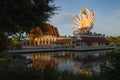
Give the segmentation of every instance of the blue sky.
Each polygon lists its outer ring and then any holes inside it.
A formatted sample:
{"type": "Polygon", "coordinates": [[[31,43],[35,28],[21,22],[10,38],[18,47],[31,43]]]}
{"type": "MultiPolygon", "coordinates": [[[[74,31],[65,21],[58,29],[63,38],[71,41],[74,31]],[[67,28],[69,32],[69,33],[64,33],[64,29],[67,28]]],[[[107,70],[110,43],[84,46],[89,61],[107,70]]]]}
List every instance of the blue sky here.
{"type": "Polygon", "coordinates": [[[87,8],[90,10],[93,10],[95,14],[95,19],[94,28],[90,31],[94,32],[101,33],[111,36],[120,36],[120,0],[55,0],[54,4],[56,4],[56,6],[60,6],[60,8],[61,10],[55,12],[59,13],[55,15],[50,19],[50,23],[56,27],[58,27],[60,35],[73,35],[72,30],[72,22],[74,15],[79,14],[79,13],[81,9],[86,7],[87,8]]]}

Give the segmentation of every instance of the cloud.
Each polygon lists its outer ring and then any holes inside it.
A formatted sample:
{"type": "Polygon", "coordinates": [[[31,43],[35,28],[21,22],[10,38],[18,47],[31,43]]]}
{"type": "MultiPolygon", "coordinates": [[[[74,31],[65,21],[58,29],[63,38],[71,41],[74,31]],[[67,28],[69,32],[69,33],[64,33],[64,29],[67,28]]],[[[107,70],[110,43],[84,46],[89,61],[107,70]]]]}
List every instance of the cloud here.
{"type": "Polygon", "coordinates": [[[54,18],[50,19],[51,23],[55,26],[58,27],[59,31],[60,34],[63,35],[72,35],[72,25],[71,27],[73,18],[74,15],[71,13],[66,12],[62,12],[58,14],[52,17],[54,18]]]}
{"type": "Polygon", "coordinates": [[[115,16],[119,21],[120,19],[120,9],[116,9],[114,12],[115,16]]]}
{"type": "Polygon", "coordinates": [[[53,23],[61,25],[66,24],[71,24],[73,18],[73,14],[65,12],[62,12],[54,16],[52,20],[51,20],[53,23]]]}
{"type": "MultiPolygon", "coordinates": [[[[119,32],[120,28],[120,9],[117,9],[107,15],[106,14],[102,14],[99,12],[95,12],[95,21],[94,26],[92,32],[95,32],[104,34],[109,35],[116,36],[120,35],[120,30],[119,32]]],[[[74,14],[67,12],[60,12],[60,13],[54,16],[50,19],[51,23],[55,26],[58,27],[60,35],[73,35],[72,32],[72,21],[75,14],[74,14]]]]}
{"type": "Polygon", "coordinates": [[[116,36],[120,35],[120,30],[119,32],[120,28],[120,9],[117,9],[107,15],[103,15],[98,13],[96,16],[97,17],[95,21],[95,25],[93,31],[95,32],[102,33],[108,35],[116,36]]]}

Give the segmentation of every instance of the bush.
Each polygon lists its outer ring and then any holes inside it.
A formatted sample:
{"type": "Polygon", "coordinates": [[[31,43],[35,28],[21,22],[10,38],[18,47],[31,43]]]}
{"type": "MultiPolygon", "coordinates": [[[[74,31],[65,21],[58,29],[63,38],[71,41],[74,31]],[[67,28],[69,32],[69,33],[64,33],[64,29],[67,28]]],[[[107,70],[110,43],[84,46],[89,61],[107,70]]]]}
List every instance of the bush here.
{"type": "Polygon", "coordinates": [[[11,42],[9,38],[8,40],[8,38],[5,34],[1,33],[0,34],[0,51],[2,51],[6,50],[10,42],[11,42]]]}
{"type": "Polygon", "coordinates": [[[103,80],[120,80],[120,75],[119,77],[120,73],[120,51],[118,51],[120,50],[116,51],[115,50],[107,54],[107,58],[106,62],[104,62],[101,66],[101,74],[103,78],[103,80]]]}

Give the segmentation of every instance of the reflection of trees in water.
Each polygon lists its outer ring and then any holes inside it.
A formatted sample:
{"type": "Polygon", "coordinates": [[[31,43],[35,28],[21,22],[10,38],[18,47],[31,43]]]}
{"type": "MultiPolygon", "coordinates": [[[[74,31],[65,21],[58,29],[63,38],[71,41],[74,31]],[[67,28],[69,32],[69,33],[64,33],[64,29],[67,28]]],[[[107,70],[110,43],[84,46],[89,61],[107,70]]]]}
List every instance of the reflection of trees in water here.
{"type": "Polygon", "coordinates": [[[96,56],[97,55],[93,55],[89,54],[90,55],[85,55],[84,58],[81,54],[81,56],[78,55],[75,57],[74,58],[75,61],[81,61],[83,63],[96,62],[97,61],[104,60],[106,56],[104,55],[106,54],[100,54],[96,56]]]}
{"type": "Polygon", "coordinates": [[[100,56],[95,57],[97,56],[90,56],[82,60],[83,64],[91,63],[98,62],[105,60],[106,56],[104,55],[98,55],[100,56]]]}
{"type": "Polygon", "coordinates": [[[106,58],[105,54],[96,54],[98,55],[94,54],[89,54],[84,56],[80,55],[82,56],[77,55],[74,59],[74,61],[77,61],[82,63],[82,64],[79,68],[81,69],[79,70],[81,74],[92,75],[94,71],[98,71],[98,73],[100,69],[99,68],[99,66],[100,62],[105,60],[106,58]],[[98,70],[96,70],[97,68],[98,70]]]}

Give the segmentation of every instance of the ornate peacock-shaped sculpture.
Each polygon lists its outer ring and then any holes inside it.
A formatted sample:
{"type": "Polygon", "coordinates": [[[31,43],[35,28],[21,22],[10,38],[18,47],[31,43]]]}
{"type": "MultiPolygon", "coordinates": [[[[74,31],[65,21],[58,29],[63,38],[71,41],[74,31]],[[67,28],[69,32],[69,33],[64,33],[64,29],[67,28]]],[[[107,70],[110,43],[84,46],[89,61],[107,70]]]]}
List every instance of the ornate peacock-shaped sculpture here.
{"type": "Polygon", "coordinates": [[[76,37],[80,34],[85,34],[89,32],[93,27],[94,23],[94,15],[95,17],[93,10],[90,10],[86,8],[83,8],[78,15],[75,15],[73,20],[72,27],[73,33],[76,37]]]}

